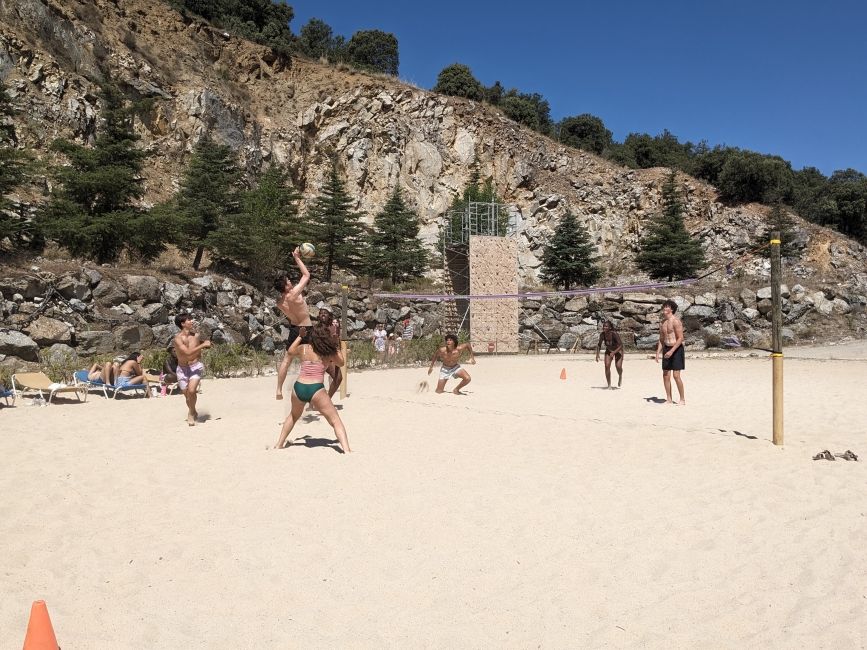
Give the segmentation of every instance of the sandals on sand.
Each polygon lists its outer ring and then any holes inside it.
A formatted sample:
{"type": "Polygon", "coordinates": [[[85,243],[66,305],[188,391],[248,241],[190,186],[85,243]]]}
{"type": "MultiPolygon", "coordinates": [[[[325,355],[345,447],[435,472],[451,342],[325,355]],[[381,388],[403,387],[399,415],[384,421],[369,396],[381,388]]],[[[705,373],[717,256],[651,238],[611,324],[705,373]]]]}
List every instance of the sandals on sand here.
{"type": "Polygon", "coordinates": [[[835,461],[837,457],[849,461],[858,461],[858,456],[850,450],[846,450],[843,454],[833,454],[828,450],[824,450],[813,457],[813,460],[824,460],[835,461]]]}

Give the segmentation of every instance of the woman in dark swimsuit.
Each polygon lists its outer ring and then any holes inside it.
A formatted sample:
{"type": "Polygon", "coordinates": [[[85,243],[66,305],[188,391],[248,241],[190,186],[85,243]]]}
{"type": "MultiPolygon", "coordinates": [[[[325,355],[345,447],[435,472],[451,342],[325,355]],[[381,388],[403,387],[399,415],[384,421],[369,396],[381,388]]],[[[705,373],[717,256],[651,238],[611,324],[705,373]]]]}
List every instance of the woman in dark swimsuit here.
{"type": "Polygon", "coordinates": [[[618,373],[618,388],[622,385],[623,365],[623,346],[622,341],[619,335],[614,329],[612,322],[607,319],[603,324],[596,350],[596,361],[599,361],[600,349],[604,341],[605,347],[605,373],[608,389],[612,389],[611,380],[611,365],[613,359],[618,373]]]}

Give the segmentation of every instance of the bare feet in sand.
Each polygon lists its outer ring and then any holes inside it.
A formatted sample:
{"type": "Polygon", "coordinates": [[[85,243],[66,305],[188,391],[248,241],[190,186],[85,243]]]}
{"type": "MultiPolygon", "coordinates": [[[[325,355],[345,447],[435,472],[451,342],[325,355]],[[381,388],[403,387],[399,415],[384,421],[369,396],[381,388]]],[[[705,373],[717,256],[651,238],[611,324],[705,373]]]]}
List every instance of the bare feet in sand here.
{"type": "Polygon", "coordinates": [[[275,399],[278,400],[282,400],[283,398],[283,397],[282,393],[278,392],[277,394],[276,392],[275,399]]]}

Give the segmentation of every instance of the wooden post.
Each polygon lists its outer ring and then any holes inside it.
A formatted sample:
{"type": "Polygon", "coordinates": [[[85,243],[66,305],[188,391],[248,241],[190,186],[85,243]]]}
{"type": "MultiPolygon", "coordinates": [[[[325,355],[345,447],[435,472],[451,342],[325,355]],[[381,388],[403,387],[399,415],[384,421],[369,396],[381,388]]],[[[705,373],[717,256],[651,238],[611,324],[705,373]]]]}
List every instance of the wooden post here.
{"type": "Polygon", "coordinates": [[[772,383],[773,397],[773,430],[772,439],[774,445],[782,445],[784,440],[783,417],[783,364],[782,341],[782,307],[781,284],[781,247],[780,232],[774,231],[771,236],[770,247],[771,269],[772,311],[772,367],[773,379],[772,383]]]}
{"type": "Polygon", "coordinates": [[[348,350],[346,341],[347,337],[347,319],[348,303],[347,286],[343,285],[341,289],[341,316],[340,327],[341,351],[345,362],[342,371],[342,381],[339,390],[341,399],[345,399],[347,395],[349,365],[347,356],[348,350]]]}

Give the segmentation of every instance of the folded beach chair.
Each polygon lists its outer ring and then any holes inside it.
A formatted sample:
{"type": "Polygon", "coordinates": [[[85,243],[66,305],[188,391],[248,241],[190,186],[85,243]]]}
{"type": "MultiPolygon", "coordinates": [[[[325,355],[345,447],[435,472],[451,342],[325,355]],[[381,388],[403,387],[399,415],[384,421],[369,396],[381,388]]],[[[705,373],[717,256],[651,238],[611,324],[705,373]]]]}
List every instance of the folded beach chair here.
{"type": "Polygon", "coordinates": [[[74,372],[73,378],[76,385],[83,386],[88,390],[94,390],[101,391],[106,398],[108,398],[108,391],[114,391],[114,386],[99,380],[88,380],[88,370],[80,370],[74,372]]]}
{"type": "Polygon", "coordinates": [[[145,369],[145,377],[146,381],[161,388],[165,386],[166,390],[166,394],[172,394],[176,391],[180,390],[177,382],[166,382],[159,373],[151,369],[145,369]]]}
{"type": "Polygon", "coordinates": [[[12,390],[17,394],[37,394],[44,400],[47,394],[49,405],[57,394],[74,393],[80,401],[87,401],[87,388],[79,385],[70,386],[54,383],[44,372],[34,372],[30,373],[17,373],[12,375],[12,390]]]}
{"type": "Polygon", "coordinates": [[[16,395],[14,391],[7,389],[3,387],[0,387],[0,399],[4,399],[7,406],[9,406],[9,398],[12,397],[12,406],[14,406],[16,395]]]}

